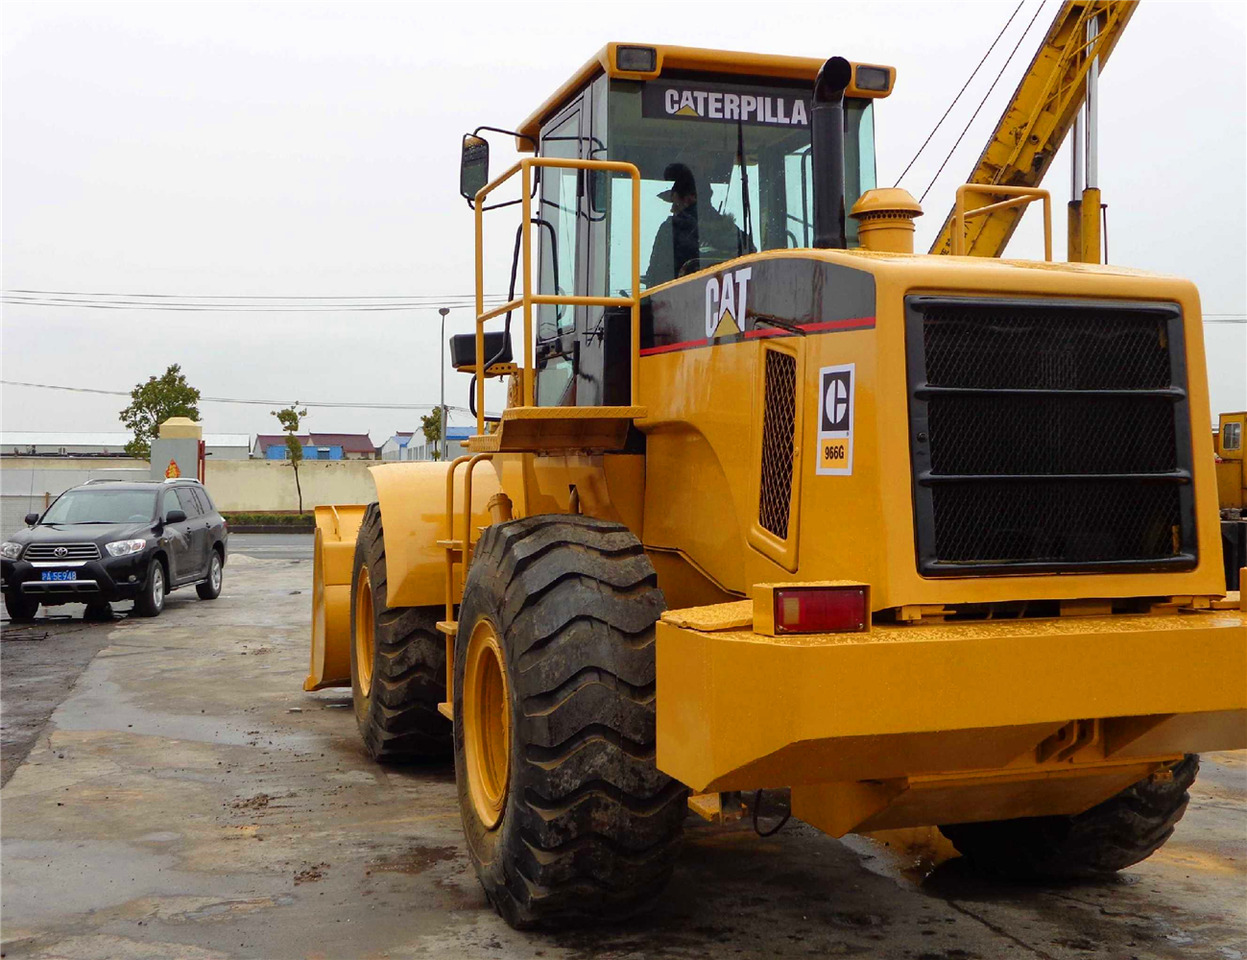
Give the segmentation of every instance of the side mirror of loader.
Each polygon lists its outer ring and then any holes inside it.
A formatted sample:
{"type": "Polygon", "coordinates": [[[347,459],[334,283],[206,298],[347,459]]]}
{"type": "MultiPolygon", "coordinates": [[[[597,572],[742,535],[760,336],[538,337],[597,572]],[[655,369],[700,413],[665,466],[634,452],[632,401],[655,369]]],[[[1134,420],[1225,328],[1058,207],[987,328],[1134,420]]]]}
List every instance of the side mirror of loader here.
{"type": "Polygon", "coordinates": [[[479,190],[489,183],[489,145],[486,140],[470,133],[463,136],[460,175],[460,194],[471,203],[479,190]]]}

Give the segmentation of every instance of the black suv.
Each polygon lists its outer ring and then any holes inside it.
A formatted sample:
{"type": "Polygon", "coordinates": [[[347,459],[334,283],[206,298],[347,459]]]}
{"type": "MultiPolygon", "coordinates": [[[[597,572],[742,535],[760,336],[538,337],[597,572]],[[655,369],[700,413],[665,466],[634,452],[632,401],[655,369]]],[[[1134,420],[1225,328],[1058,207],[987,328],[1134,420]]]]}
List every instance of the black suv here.
{"type": "Polygon", "coordinates": [[[0,545],[0,570],[6,609],[14,621],[32,619],[41,603],[47,606],[69,602],[86,602],[88,616],[108,614],[111,601],[134,599],[137,614],[156,617],[163,609],[166,593],[180,586],[195,585],[200,599],[214,600],[220,593],[228,538],[227,525],[198,480],[163,481],[95,481],[64,491],[41,516],[31,513],[25,518],[28,527],[0,545]]]}

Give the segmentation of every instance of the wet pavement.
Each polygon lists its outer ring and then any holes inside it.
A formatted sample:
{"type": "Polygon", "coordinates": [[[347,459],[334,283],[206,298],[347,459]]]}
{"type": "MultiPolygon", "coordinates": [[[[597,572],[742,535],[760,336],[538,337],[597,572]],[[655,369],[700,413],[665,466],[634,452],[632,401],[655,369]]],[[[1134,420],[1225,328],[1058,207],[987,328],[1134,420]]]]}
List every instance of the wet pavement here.
{"type": "Polygon", "coordinates": [[[313,534],[249,534],[231,533],[229,540],[229,547],[231,554],[245,555],[258,559],[288,559],[312,560],[314,539],[313,534]]]}
{"type": "Polygon", "coordinates": [[[345,690],[304,694],[311,562],[235,553],[217,602],[177,592],[157,620],[121,617],[105,625],[53,619],[5,632],[2,646],[5,765],[26,744],[30,751],[0,792],[3,955],[7,958],[411,958],[890,957],[936,960],[1008,958],[1247,958],[1247,753],[1207,755],[1188,812],[1168,846],[1111,882],[1043,888],[994,884],[979,879],[929,830],[836,841],[794,821],[773,839],[760,839],[744,823],[723,830],[690,819],[687,844],[670,887],[655,912],[622,925],[551,934],[512,932],[489,909],[465,856],[450,765],[383,769],[365,758],[345,690]]]}

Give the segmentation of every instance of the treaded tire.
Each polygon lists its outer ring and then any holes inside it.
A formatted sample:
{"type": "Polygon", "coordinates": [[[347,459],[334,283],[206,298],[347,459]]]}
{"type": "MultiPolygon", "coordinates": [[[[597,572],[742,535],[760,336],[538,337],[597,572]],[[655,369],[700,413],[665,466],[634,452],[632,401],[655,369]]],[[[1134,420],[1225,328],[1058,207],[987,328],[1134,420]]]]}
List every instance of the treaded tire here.
{"type": "Polygon", "coordinates": [[[681,842],[688,790],[656,769],[654,624],[666,606],[652,566],[636,537],[623,525],[578,515],[534,516],[486,528],[477,546],[464,591],[454,663],[455,756],[459,801],[470,855],[487,896],[503,918],[515,928],[619,919],[650,906],[668,882],[681,842]],[[501,642],[510,704],[510,760],[504,807],[496,827],[487,830],[475,811],[467,782],[464,727],[464,681],[469,637],[482,617],[491,621],[501,642]]]}
{"type": "Polygon", "coordinates": [[[386,603],[386,570],[384,534],[379,504],[368,506],[356,540],[351,591],[351,679],[355,714],[365,747],[371,757],[385,763],[404,763],[443,759],[451,754],[451,724],[436,708],[445,698],[445,637],[435,629],[445,610],[439,607],[387,608],[386,603]],[[370,690],[366,695],[362,689],[357,634],[359,580],[365,569],[370,579],[374,640],[370,690]]]}
{"type": "Polygon", "coordinates": [[[223,561],[221,551],[214,546],[211,552],[207,579],[203,582],[196,585],[197,596],[202,600],[216,600],[220,595],[223,583],[223,561]]]}
{"type": "Polygon", "coordinates": [[[168,583],[164,566],[159,559],[154,558],[150,561],[143,585],[134,602],[134,613],[144,617],[157,617],[164,608],[168,590],[168,583]]]}
{"type": "Polygon", "coordinates": [[[91,621],[107,622],[113,620],[113,612],[110,601],[92,601],[86,605],[83,617],[84,620],[91,621]]]}
{"type": "Polygon", "coordinates": [[[38,600],[21,594],[15,591],[4,595],[5,608],[13,622],[29,622],[36,617],[40,605],[38,600]]]}
{"type": "Polygon", "coordinates": [[[1199,756],[1190,753],[1171,768],[1172,781],[1142,780],[1089,810],[1076,815],[1027,818],[940,826],[940,830],[964,856],[985,872],[1015,880],[1052,881],[1105,877],[1148,858],[1168,840],[1190,801],[1188,791],[1199,769],[1199,756]]]}

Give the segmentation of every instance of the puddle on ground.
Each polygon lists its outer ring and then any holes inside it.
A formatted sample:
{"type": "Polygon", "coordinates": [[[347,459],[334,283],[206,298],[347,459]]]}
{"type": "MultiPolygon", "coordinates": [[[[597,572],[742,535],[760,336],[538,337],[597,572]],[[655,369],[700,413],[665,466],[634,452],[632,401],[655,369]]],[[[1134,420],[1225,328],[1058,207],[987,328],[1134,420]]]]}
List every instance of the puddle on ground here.
{"type": "MultiPolygon", "coordinates": [[[[245,724],[229,719],[202,713],[188,715],[163,712],[149,705],[140,706],[134,703],[130,695],[110,679],[112,664],[97,659],[96,668],[84,673],[75,692],[60,705],[55,714],[57,729],[64,731],[113,731],[160,737],[166,739],[238,746],[253,746],[256,732],[244,730],[245,724]]],[[[268,744],[291,749],[302,748],[316,741],[312,733],[290,733],[266,730],[263,735],[268,744]]]]}
{"type": "Polygon", "coordinates": [[[439,846],[437,847],[415,847],[405,853],[389,859],[372,861],[368,865],[368,872],[393,872],[413,875],[423,873],[437,864],[455,860],[459,855],[458,848],[450,846],[439,846]]]}
{"type": "Polygon", "coordinates": [[[878,831],[859,835],[851,834],[841,838],[841,842],[861,858],[864,866],[873,873],[910,886],[919,886],[941,864],[958,856],[954,846],[934,827],[925,827],[878,831]]]}

